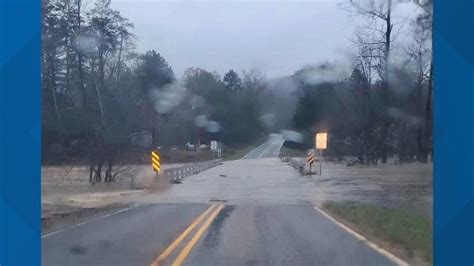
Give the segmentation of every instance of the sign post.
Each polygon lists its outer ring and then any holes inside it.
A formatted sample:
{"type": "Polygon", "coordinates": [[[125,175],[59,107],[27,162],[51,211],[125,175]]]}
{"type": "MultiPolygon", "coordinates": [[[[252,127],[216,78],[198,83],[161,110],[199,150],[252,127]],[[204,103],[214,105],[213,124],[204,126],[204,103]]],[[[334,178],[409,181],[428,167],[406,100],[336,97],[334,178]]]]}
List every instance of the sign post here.
{"type": "Polygon", "coordinates": [[[151,153],[151,161],[153,169],[153,171],[154,171],[158,174],[160,171],[161,170],[160,159],[159,153],[155,150],[154,149],[151,153]]]}
{"type": "Polygon", "coordinates": [[[214,140],[213,139],[210,143],[210,147],[212,151],[213,155],[213,157],[215,160],[217,155],[217,157],[219,156],[218,147],[218,142],[214,140]]]}
{"type": "Polygon", "coordinates": [[[323,132],[321,133],[317,133],[315,137],[315,143],[316,149],[320,151],[319,157],[320,165],[320,169],[319,173],[321,176],[322,170],[322,151],[325,149],[327,149],[327,140],[328,134],[327,132],[323,132]]]}

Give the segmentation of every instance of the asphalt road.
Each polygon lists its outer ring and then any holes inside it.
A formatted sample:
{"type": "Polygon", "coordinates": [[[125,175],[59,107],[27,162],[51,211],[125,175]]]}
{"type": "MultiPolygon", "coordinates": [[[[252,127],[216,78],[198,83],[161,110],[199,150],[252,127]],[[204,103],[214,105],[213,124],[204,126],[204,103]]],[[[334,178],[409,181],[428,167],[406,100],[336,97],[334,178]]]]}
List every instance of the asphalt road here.
{"type": "Polygon", "coordinates": [[[66,230],[52,235],[48,235],[42,238],[42,265],[52,265],[56,266],[65,265],[149,265],[153,258],[185,228],[191,220],[206,208],[206,204],[161,204],[151,205],[145,204],[105,217],[100,218],[73,228],[65,227],[66,230]]]}
{"type": "Polygon", "coordinates": [[[262,144],[251,151],[242,158],[243,159],[253,159],[270,158],[277,157],[279,156],[279,152],[284,142],[282,135],[278,134],[272,134],[267,141],[262,144]]]}
{"type": "Polygon", "coordinates": [[[185,265],[367,265],[392,265],[387,259],[344,231],[310,206],[286,205],[256,205],[231,205],[225,207],[208,231],[207,235],[202,238],[200,243],[191,253],[186,261],[185,265]]]}
{"type": "Polygon", "coordinates": [[[393,261],[370,247],[313,208],[314,184],[311,179],[301,177],[293,169],[276,158],[265,158],[277,154],[281,140],[278,135],[274,135],[268,141],[249,153],[248,160],[229,161],[224,164],[188,178],[181,184],[151,193],[131,208],[112,213],[78,225],[64,225],[61,230],[42,236],[42,265],[225,265],[394,265],[393,261]]]}

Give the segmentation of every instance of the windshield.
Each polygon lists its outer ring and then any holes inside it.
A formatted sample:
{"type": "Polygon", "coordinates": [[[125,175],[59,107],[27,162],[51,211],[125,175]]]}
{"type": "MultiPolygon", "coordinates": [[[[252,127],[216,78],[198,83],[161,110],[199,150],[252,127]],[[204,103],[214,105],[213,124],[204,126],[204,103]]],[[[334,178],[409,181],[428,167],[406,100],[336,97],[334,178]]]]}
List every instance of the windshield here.
{"type": "Polygon", "coordinates": [[[432,53],[431,49],[432,1],[266,1],[42,0],[42,265],[383,265],[432,264],[432,53]]]}

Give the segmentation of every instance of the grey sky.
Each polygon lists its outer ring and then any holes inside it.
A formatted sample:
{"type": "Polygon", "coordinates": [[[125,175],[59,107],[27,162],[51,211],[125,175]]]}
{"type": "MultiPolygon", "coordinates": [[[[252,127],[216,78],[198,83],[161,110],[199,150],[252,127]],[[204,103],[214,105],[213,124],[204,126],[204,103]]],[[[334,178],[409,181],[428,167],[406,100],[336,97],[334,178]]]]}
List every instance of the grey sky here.
{"type": "Polygon", "coordinates": [[[112,5],[135,24],[134,32],[138,37],[137,48],[140,53],[153,48],[161,53],[173,68],[179,78],[187,67],[200,67],[212,71],[217,71],[221,74],[232,68],[238,70],[255,68],[267,74],[269,78],[290,74],[303,66],[328,60],[331,61],[343,59],[345,54],[349,53],[350,45],[349,37],[354,33],[354,21],[349,18],[347,13],[339,9],[336,0],[316,1],[270,1],[266,0],[240,1],[170,1],[148,0],[113,0],[112,5]]]}

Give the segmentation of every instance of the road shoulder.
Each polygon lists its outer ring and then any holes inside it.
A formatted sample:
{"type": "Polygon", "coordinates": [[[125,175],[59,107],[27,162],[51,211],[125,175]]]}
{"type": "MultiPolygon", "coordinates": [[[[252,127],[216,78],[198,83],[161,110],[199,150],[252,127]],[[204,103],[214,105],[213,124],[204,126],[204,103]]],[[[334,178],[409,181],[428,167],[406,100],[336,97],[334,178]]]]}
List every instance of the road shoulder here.
{"type": "Polygon", "coordinates": [[[362,241],[367,243],[373,249],[387,257],[399,265],[431,265],[432,256],[431,237],[431,226],[429,218],[414,214],[403,210],[379,207],[363,204],[329,202],[322,205],[321,208],[315,207],[315,209],[349,233],[362,241]]]}

